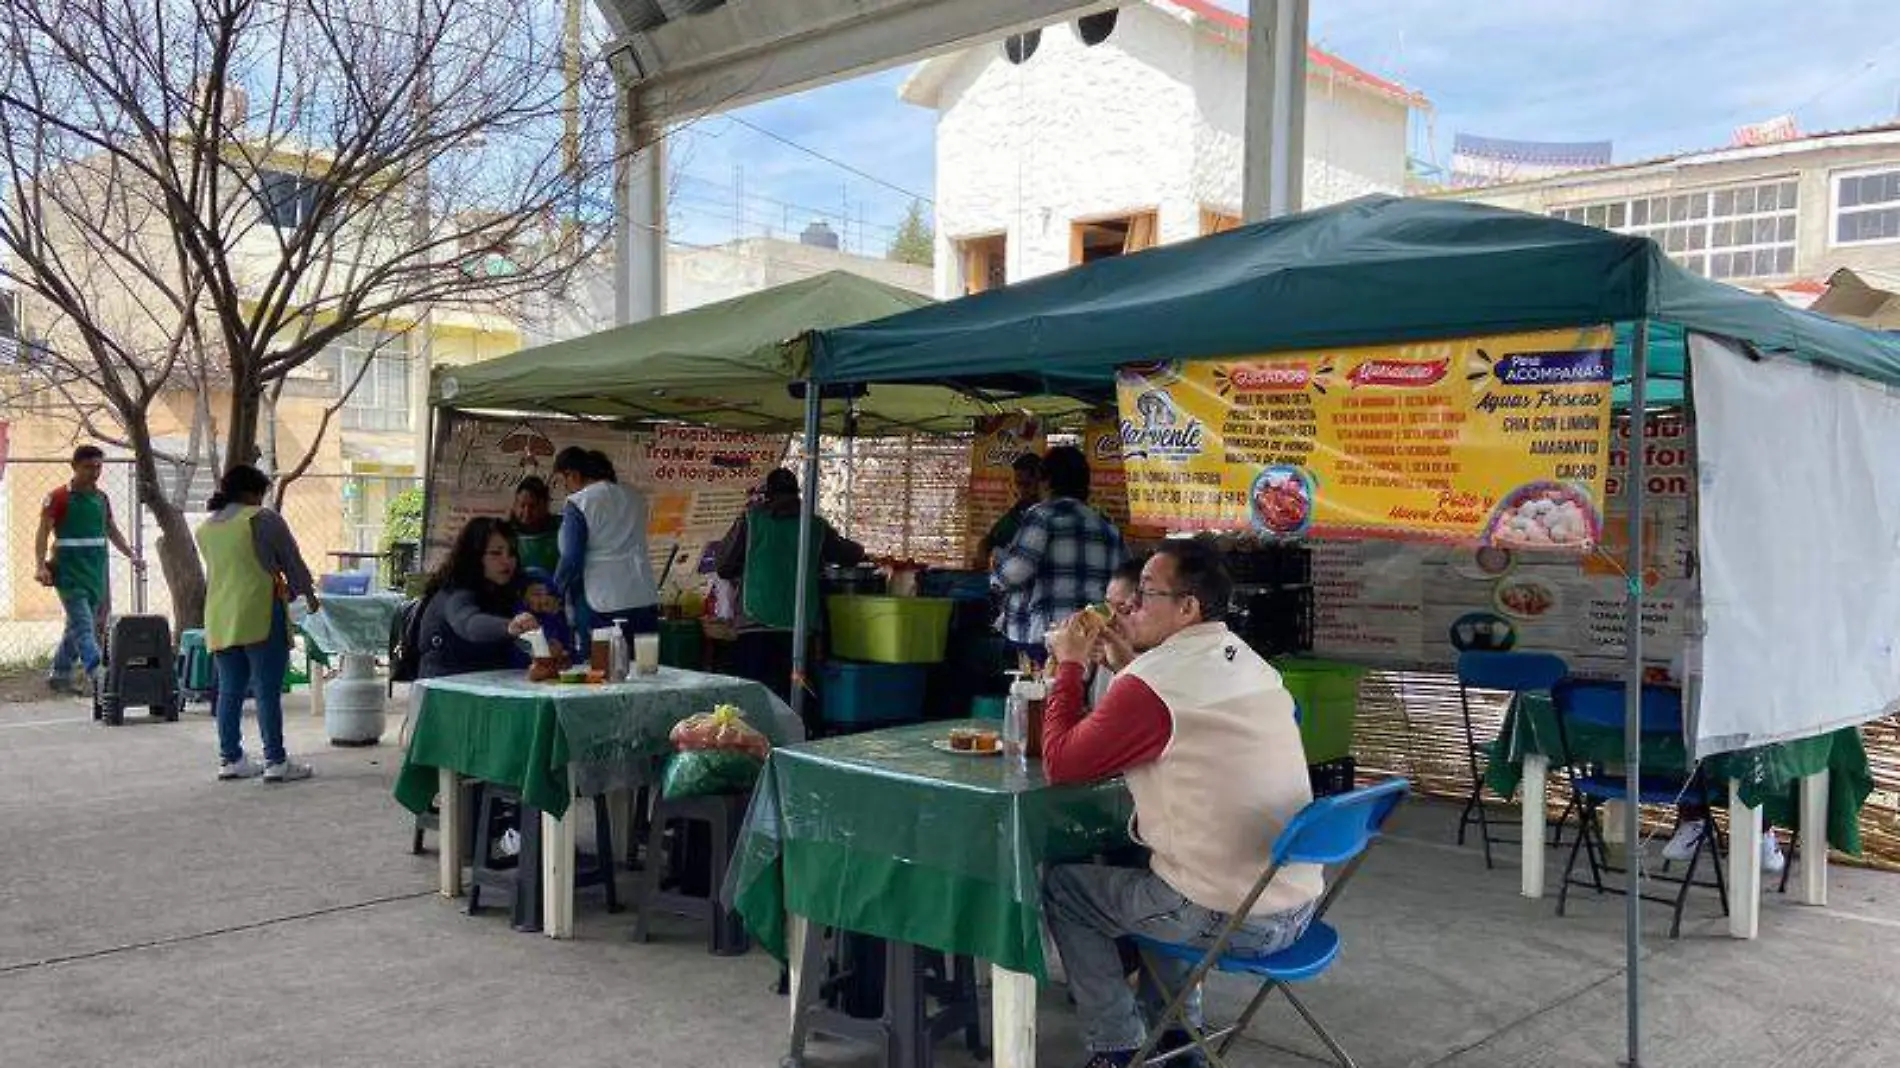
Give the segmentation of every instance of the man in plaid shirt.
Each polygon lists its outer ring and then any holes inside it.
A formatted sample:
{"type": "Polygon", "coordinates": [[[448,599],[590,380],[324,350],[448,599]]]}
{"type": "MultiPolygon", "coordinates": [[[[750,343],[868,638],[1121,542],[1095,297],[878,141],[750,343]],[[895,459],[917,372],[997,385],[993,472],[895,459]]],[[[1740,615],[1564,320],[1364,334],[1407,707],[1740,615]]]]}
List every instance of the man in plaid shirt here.
{"type": "Polygon", "coordinates": [[[1028,511],[1016,536],[998,564],[991,582],[1005,593],[1001,630],[1017,651],[1039,665],[1046,659],[1045,634],[1072,614],[1104,597],[1108,583],[1125,556],[1121,534],[1107,518],[1088,506],[1090,475],[1086,458],[1079,448],[1060,446],[1049,450],[1043,461],[1043,476],[1049,487],[1049,499],[1028,511]]]}

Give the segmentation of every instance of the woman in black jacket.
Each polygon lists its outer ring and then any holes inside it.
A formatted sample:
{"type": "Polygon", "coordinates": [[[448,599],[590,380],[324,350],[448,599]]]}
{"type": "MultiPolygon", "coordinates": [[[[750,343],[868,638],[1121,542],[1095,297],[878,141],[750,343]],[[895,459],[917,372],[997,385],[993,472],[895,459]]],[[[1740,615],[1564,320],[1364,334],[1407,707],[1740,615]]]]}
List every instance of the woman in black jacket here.
{"type": "Polygon", "coordinates": [[[513,533],[504,519],[480,517],[470,520],[458,536],[450,555],[430,580],[424,612],[419,629],[421,654],[417,676],[424,679],[473,672],[514,668],[522,665],[515,639],[540,626],[532,614],[518,610],[520,594],[516,582],[519,565],[513,533]]]}

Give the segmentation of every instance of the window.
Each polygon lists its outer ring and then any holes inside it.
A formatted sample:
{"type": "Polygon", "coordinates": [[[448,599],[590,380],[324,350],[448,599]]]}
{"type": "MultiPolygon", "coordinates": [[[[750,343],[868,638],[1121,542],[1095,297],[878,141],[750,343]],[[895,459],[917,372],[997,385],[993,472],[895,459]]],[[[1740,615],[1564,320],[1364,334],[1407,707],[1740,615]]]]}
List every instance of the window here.
{"type": "Polygon", "coordinates": [[[304,224],[314,215],[318,196],[324,184],[320,179],[279,171],[264,170],[259,172],[259,185],[258,196],[260,209],[271,224],[280,229],[294,229],[304,224]]]}
{"type": "Polygon", "coordinates": [[[346,333],[327,347],[322,358],[331,373],[339,396],[356,381],[356,388],[346,399],[341,411],[343,429],[368,431],[404,431],[410,428],[410,361],[404,338],[368,327],[346,333]],[[371,364],[357,383],[356,376],[367,359],[371,364]]]}
{"type": "Polygon", "coordinates": [[[1157,243],[1157,217],[1155,211],[1144,211],[1125,216],[1075,222],[1071,224],[1071,264],[1076,265],[1151,248],[1157,243]]]}
{"type": "Polygon", "coordinates": [[[1836,245],[1844,245],[1900,241],[1900,170],[1840,174],[1834,177],[1833,240],[1836,245]]]}
{"type": "Polygon", "coordinates": [[[963,279],[963,294],[967,295],[1002,288],[1007,284],[1007,242],[1004,234],[961,241],[957,243],[963,279]]]}
{"type": "MultiPolygon", "coordinates": [[[[1551,211],[1553,216],[1614,231],[1650,237],[1677,263],[1705,277],[1728,280],[1788,277],[1794,273],[1798,211],[1798,185],[1792,178],[1658,196],[1564,207],[1551,211]]],[[[1900,189],[1896,189],[1894,211],[1900,217],[1900,189]]]]}

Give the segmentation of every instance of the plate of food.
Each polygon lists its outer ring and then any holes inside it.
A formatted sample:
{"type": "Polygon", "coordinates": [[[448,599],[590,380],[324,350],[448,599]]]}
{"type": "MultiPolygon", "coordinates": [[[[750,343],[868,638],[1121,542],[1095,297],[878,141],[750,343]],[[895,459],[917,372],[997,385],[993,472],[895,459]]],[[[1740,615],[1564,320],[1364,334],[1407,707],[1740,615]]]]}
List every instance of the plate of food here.
{"type": "Polygon", "coordinates": [[[931,744],[934,749],[960,756],[985,757],[1001,755],[1001,744],[999,735],[993,731],[970,728],[953,728],[947,738],[932,740],[931,744]]]}
{"type": "Polygon", "coordinates": [[[1520,576],[1498,584],[1493,600],[1499,612],[1509,617],[1521,620],[1534,620],[1557,608],[1560,602],[1558,590],[1554,585],[1540,578],[1520,576]]]}
{"type": "Polygon", "coordinates": [[[1314,480],[1309,472],[1294,465],[1273,465],[1262,470],[1252,483],[1249,496],[1251,522],[1256,529],[1275,536],[1288,537],[1303,534],[1311,523],[1314,493],[1314,480]]]}
{"type": "Polygon", "coordinates": [[[1474,651],[1495,652],[1511,651],[1517,640],[1515,629],[1508,620],[1489,612],[1473,612],[1460,617],[1450,627],[1450,636],[1453,647],[1460,652],[1474,651]]]}
{"type": "Polygon", "coordinates": [[[1486,546],[1512,550],[1554,550],[1587,551],[1594,547],[1601,533],[1601,518],[1587,493],[1578,487],[1556,482],[1536,482],[1519,487],[1500,501],[1487,526],[1482,540],[1486,546]]]}

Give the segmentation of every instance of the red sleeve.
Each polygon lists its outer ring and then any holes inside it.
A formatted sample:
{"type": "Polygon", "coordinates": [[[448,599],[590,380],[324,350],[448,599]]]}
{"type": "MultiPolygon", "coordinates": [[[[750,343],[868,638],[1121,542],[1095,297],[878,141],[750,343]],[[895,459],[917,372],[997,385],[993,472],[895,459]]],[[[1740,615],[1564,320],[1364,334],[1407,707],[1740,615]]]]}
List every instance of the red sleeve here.
{"type": "Polygon", "coordinates": [[[42,509],[42,515],[56,524],[63,521],[69,506],[70,492],[68,487],[61,486],[49,493],[44,502],[42,509]]]}
{"type": "Polygon", "coordinates": [[[1081,663],[1062,663],[1044,709],[1042,757],[1046,774],[1052,783],[1072,783],[1106,779],[1127,769],[1158,759],[1172,736],[1172,718],[1165,704],[1143,680],[1125,675],[1117,678],[1095,710],[1085,716],[1085,670],[1081,663]]]}

